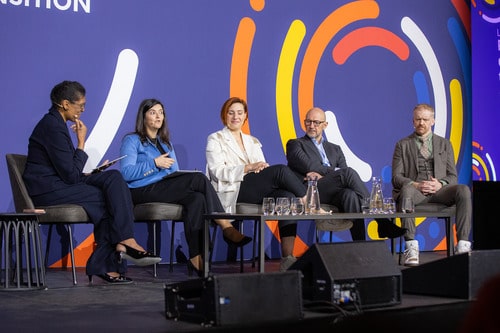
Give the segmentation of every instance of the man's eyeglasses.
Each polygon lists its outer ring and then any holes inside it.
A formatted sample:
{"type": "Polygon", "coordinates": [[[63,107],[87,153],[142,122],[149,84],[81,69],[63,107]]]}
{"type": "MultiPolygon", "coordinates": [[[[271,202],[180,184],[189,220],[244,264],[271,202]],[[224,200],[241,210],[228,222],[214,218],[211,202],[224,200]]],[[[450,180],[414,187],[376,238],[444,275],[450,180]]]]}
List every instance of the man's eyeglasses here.
{"type": "Polygon", "coordinates": [[[326,122],[327,121],[311,120],[308,119],[304,120],[304,122],[306,126],[310,126],[311,124],[315,124],[313,125],[318,126],[326,122]]]}
{"type": "Polygon", "coordinates": [[[71,104],[75,105],[81,110],[83,110],[85,107],[85,103],[78,103],[70,101],[71,104]]]}

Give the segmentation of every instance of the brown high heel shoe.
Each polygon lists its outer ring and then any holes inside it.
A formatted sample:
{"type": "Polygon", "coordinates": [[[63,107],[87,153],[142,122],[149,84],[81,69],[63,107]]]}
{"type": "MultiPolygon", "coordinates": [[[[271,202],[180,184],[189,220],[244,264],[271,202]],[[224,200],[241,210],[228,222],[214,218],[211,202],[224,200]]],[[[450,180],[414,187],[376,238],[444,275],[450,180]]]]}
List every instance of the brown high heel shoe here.
{"type": "Polygon", "coordinates": [[[224,229],[223,230],[223,238],[227,243],[232,244],[238,246],[243,246],[249,243],[252,239],[251,237],[243,235],[235,228],[231,226],[224,229]]]}

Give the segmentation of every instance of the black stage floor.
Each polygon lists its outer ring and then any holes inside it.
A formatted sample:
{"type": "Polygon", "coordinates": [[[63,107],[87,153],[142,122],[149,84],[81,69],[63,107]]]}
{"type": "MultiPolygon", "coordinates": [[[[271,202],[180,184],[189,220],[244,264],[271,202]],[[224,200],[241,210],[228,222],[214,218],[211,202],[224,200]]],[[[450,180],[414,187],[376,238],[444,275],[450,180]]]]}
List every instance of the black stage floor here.
{"type": "MultiPolygon", "coordinates": [[[[253,332],[257,330],[264,332],[348,332],[368,329],[375,331],[395,332],[400,331],[405,333],[430,331],[439,332],[456,332],[472,302],[460,299],[403,294],[401,304],[364,310],[344,316],[338,310],[320,313],[304,310],[304,317],[301,321],[268,323],[264,325],[244,322],[235,326],[226,326],[203,327],[195,323],[166,319],[164,284],[186,281],[195,277],[188,277],[186,264],[176,264],[173,272],[169,272],[168,265],[160,265],[158,278],[153,277],[152,267],[129,267],[128,276],[134,279],[134,283],[129,285],[110,285],[94,277],[94,284],[89,286],[83,268],[78,268],[78,285],[73,286],[71,270],[57,269],[49,269],[46,274],[47,288],[43,290],[10,290],[0,289],[0,331],[4,333],[13,332],[57,332],[61,331],[78,332],[106,332],[110,330],[118,332],[253,332]]],[[[212,268],[213,274],[239,274],[239,263],[213,263],[212,268]]],[[[422,252],[420,264],[446,257],[444,252],[422,252]]],[[[266,272],[278,271],[279,262],[276,260],[266,260],[266,272]]],[[[249,263],[245,263],[245,272],[257,272],[249,263]]]]}

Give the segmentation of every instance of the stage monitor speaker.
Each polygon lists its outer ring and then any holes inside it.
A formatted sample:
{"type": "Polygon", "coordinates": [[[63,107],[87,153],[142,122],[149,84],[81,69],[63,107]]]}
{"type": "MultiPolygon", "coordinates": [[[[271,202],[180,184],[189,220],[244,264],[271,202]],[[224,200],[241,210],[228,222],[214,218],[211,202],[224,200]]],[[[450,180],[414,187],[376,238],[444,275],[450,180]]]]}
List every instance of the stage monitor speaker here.
{"type": "Polygon", "coordinates": [[[473,219],[472,232],[474,249],[477,250],[500,249],[500,228],[499,217],[496,210],[497,205],[500,201],[500,182],[492,181],[474,181],[472,193],[473,197],[473,219]]]}
{"type": "Polygon", "coordinates": [[[453,298],[472,299],[476,296],[478,290],[484,281],[493,276],[500,273],[500,250],[474,250],[472,252],[456,255],[417,266],[408,268],[402,270],[403,284],[403,292],[410,294],[418,294],[449,297],[453,298]]]}
{"type": "Polygon", "coordinates": [[[327,301],[345,307],[361,306],[365,308],[396,305],[401,303],[402,286],[401,281],[401,272],[384,241],[365,241],[360,242],[324,243],[317,243],[310,247],[298,261],[291,266],[288,270],[300,270],[303,275],[302,281],[303,299],[311,301],[327,301]]]}
{"type": "Polygon", "coordinates": [[[165,285],[165,311],[167,319],[181,320],[199,323],[204,326],[212,326],[233,325],[245,323],[260,323],[299,320],[303,318],[301,283],[301,274],[295,270],[285,272],[226,274],[210,276],[206,278],[196,279],[165,285]]]}

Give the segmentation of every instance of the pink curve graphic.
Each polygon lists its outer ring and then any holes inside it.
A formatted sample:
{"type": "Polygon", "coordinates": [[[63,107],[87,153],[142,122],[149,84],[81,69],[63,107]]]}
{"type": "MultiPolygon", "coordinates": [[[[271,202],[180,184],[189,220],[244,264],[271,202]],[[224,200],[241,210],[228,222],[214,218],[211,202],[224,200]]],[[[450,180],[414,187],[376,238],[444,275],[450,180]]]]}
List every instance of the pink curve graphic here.
{"type": "Polygon", "coordinates": [[[360,28],[349,33],[339,41],[332,51],[332,57],[335,62],[340,65],[345,63],[350,56],[355,52],[360,49],[367,46],[379,46],[387,49],[391,51],[402,60],[407,60],[410,52],[407,44],[398,36],[388,30],[376,27],[363,27],[365,28],[360,28]]]}

